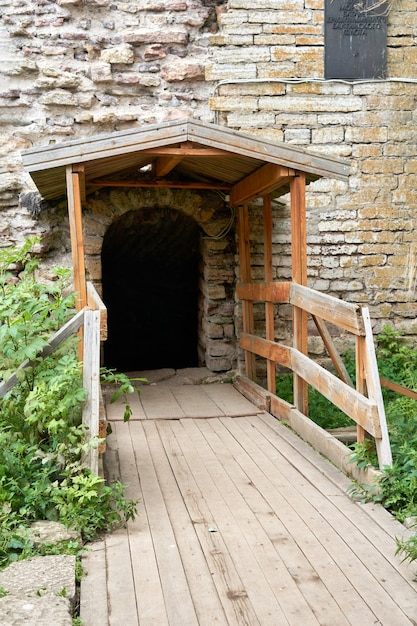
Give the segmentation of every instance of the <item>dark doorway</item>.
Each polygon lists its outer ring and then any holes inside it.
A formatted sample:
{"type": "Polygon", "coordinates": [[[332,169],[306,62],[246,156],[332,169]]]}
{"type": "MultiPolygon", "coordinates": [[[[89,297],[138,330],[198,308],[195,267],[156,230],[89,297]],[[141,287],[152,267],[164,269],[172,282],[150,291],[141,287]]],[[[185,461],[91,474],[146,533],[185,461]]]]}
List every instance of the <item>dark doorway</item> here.
{"type": "Polygon", "coordinates": [[[108,309],[108,339],[105,343],[104,352],[105,366],[122,371],[128,371],[167,368],[197,367],[199,232],[197,222],[178,211],[159,207],[127,212],[110,226],[104,238],[102,250],[103,299],[108,309]]]}

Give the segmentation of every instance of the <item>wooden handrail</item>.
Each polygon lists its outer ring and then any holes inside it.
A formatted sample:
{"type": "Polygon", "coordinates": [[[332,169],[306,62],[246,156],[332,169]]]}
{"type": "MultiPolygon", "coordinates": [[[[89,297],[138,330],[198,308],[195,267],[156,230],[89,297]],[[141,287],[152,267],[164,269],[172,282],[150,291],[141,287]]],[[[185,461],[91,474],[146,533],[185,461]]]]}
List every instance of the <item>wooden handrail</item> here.
{"type": "Polygon", "coordinates": [[[100,313],[100,340],[105,341],[108,335],[107,318],[107,308],[106,306],[100,297],[93,284],[89,280],[87,283],[87,305],[90,309],[94,310],[98,310],[100,313]]]}
{"type": "MultiPolygon", "coordinates": [[[[46,345],[37,355],[37,357],[44,358],[52,353],[67,339],[73,334],[77,332],[84,323],[84,310],[81,310],[76,314],[50,338],[46,345]]],[[[27,367],[31,364],[31,360],[26,360],[20,365],[16,371],[7,381],[0,383],[0,399],[19,382],[19,371],[27,367]]]]}
{"type": "MultiPolygon", "coordinates": [[[[299,284],[286,282],[274,283],[258,283],[244,282],[237,286],[237,296],[246,302],[261,301],[279,303],[289,303],[298,310],[311,314],[317,326],[338,373],[339,378],[321,366],[295,347],[289,347],[247,332],[242,333],[240,337],[240,345],[247,353],[260,356],[270,362],[283,366],[291,370],[296,378],[312,386],[356,422],[358,434],[368,433],[375,438],[380,468],[393,464],[379,378],[377,369],[374,345],[368,310],[316,291],[299,284]],[[359,377],[357,390],[353,388],[353,384],[325,326],[326,321],[354,334],[363,347],[357,353],[359,377]]],[[[273,406],[280,406],[273,402],[273,406]]]]}
{"type": "MultiPolygon", "coordinates": [[[[98,307],[94,310],[86,308],[79,311],[50,338],[42,350],[37,354],[37,358],[44,358],[51,354],[68,338],[79,331],[83,326],[83,385],[87,392],[87,397],[83,409],[83,421],[89,428],[88,439],[97,438],[99,434],[100,388],[100,344],[102,307],[98,307]]],[[[31,364],[31,360],[25,360],[7,381],[0,383],[0,399],[20,381],[19,372],[31,364]]],[[[90,468],[94,473],[98,474],[98,446],[91,446],[88,456],[88,461],[90,468]]]]}

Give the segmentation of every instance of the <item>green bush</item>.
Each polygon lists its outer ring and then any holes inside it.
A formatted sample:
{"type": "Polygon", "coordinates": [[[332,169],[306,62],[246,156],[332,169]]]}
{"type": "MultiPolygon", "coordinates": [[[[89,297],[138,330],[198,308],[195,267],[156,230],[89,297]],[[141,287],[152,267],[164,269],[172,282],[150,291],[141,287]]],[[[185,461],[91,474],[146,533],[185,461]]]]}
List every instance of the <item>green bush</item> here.
{"type": "MultiPolygon", "coordinates": [[[[77,355],[77,341],[75,337],[70,338],[52,355],[44,359],[38,358],[39,351],[47,344],[48,338],[74,314],[74,294],[64,295],[68,289],[69,270],[56,269],[54,279],[50,284],[42,284],[36,280],[37,263],[30,252],[36,240],[27,241],[21,249],[10,248],[0,251],[0,380],[7,381],[22,363],[26,361],[26,366],[19,369],[19,382],[0,401],[0,567],[33,554],[35,549],[29,538],[28,525],[38,519],[59,521],[78,531],[84,541],[93,539],[101,532],[110,531],[135,515],[136,502],[127,501],[124,496],[125,487],[119,483],[106,485],[103,479],[92,474],[83,461],[90,445],[86,437],[86,427],[81,423],[83,403],[87,395],[82,385],[82,374],[77,355]]],[[[133,387],[127,377],[110,372],[104,372],[105,380],[120,384],[115,396],[133,391],[133,387]]],[[[74,550],[74,544],[57,547],[63,551],[74,550]]],[[[126,404],[126,415],[128,419],[130,406],[126,404]]]]}

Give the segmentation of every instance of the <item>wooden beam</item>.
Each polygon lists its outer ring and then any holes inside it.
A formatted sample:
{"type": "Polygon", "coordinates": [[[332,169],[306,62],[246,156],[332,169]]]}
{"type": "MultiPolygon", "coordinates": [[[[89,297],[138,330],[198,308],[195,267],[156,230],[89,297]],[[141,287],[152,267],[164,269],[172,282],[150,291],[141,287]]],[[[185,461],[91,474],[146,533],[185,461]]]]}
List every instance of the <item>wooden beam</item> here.
{"type": "Polygon", "coordinates": [[[291,283],[287,282],[275,282],[271,283],[238,283],[236,289],[237,298],[244,300],[249,300],[263,302],[288,303],[291,283]]]}
{"type": "MultiPolygon", "coordinates": [[[[100,311],[86,309],[84,322],[83,357],[83,386],[87,393],[87,397],[84,403],[83,410],[83,423],[88,426],[87,438],[89,440],[97,438],[99,434],[100,400],[100,311]]],[[[98,448],[96,444],[89,447],[87,459],[92,472],[97,475],[99,470],[98,463],[98,448]]]]}
{"type": "MultiPolygon", "coordinates": [[[[245,204],[239,207],[238,216],[239,263],[240,265],[240,280],[247,282],[251,282],[251,269],[250,250],[249,227],[248,206],[245,204]]],[[[242,301],[243,333],[253,334],[254,328],[253,303],[249,301],[242,301]]],[[[256,369],[255,356],[253,353],[246,351],[245,354],[246,376],[252,380],[256,379],[256,369]]]]}
{"type": "Polygon", "coordinates": [[[81,193],[80,186],[80,177],[79,173],[73,171],[73,166],[68,166],[66,170],[67,192],[68,208],[70,231],[74,281],[74,289],[77,295],[76,306],[77,310],[84,308],[87,303],[87,294],[85,270],[84,247],[83,239],[82,218],[81,193]]]}
{"type": "Polygon", "coordinates": [[[182,182],[184,181],[171,181],[167,180],[151,181],[136,181],[120,180],[97,179],[89,181],[89,186],[98,187],[119,187],[142,188],[154,188],[203,189],[224,190],[228,191],[231,189],[231,185],[220,183],[207,183],[192,181],[182,182]]]}
{"type": "Polygon", "coordinates": [[[417,401],[417,392],[409,389],[397,383],[392,382],[387,379],[380,377],[380,382],[381,386],[385,388],[412,399],[417,401]]]}
{"type": "MultiPolygon", "coordinates": [[[[264,278],[266,283],[271,283],[273,279],[272,252],[272,236],[273,226],[271,196],[268,193],[264,198],[263,202],[264,224],[264,278]]],[[[274,303],[270,302],[265,302],[266,339],[271,341],[275,341],[275,330],[274,303]]],[[[268,358],[267,363],[267,389],[272,393],[276,394],[276,365],[274,360],[268,358]]]]}
{"type": "Polygon", "coordinates": [[[371,323],[369,313],[369,309],[363,306],[362,311],[365,329],[366,355],[365,361],[367,386],[369,398],[376,403],[378,411],[378,424],[374,426],[380,428],[380,434],[376,436],[376,445],[380,470],[388,466],[392,466],[392,455],[386,418],[382,392],[380,384],[371,323]]]}
{"type": "Polygon", "coordinates": [[[378,408],[375,401],[365,397],[356,390],[351,388],[330,372],[297,350],[291,349],[291,369],[299,375],[304,380],[310,384],[335,405],[376,438],[381,438],[381,433],[380,424],[378,418],[378,408]]]}
{"type": "Polygon", "coordinates": [[[229,152],[225,150],[209,147],[205,148],[201,147],[198,148],[190,146],[183,146],[181,147],[165,147],[146,149],[140,152],[144,155],[163,157],[163,156],[170,157],[177,156],[182,158],[185,157],[229,157],[237,156],[233,152],[229,152]]]}
{"type": "MultiPolygon", "coordinates": [[[[306,203],[305,199],[306,187],[306,177],[304,172],[299,172],[290,181],[291,236],[292,262],[292,282],[302,285],[307,285],[306,216],[306,203]]],[[[307,312],[301,308],[293,306],[293,336],[294,347],[303,354],[307,354],[308,350],[307,333],[307,312]]],[[[308,386],[300,376],[294,373],[294,403],[297,409],[307,416],[308,413],[308,386]]]]}
{"type": "Polygon", "coordinates": [[[234,185],[231,190],[230,197],[230,205],[235,206],[251,200],[257,197],[266,195],[277,189],[287,183],[294,175],[294,171],[286,167],[268,163],[234,185]]]}
{"type": "Polygon", "coordinates": [[[154,172],[156,177],[162,177],[166,175],[175,168],[177,164],[183,160],[183,156],[162,156],[164,157],[159,157],[156,161],[154,165],[154,172]]]}
{"type": "MultiPolygon", "coordinates": [[[[291,368],[291,348],[260,337],[246,333],[242,333],[240,337],[240,346],[245,350],[279,364],[287,368],[291,368]]],[[[273,392],[275,395],[275,390],[273,392]]]]}
{"type": "MultiPolygon", "coordinates": [[[[366,346],[365,337],[361,335],[356,337],[356,353],[355,357],[356,363],[356,388],[358,392],[367,397],[366,372],[365,360],[366,356],[366,346]]],[[[366,431],[359,423],[357,426],[357,442],[362,443],[365,441],[366,435],[366,431]]]]}
{"type": "Polygon", "coordinates": [[[98,310],[100,313],[100,340],[103,341],[107,340],[108,334],[108,323],[107,307],[101,299],[92,283],[89,280],[87,283],[87,301],[88,307],[94,310],[98,310]]]}
{"type": "MultiPolygon", "coordinates": [[[[52,353],[66,340],[80,329],[84,322],[84,311],[81,310],[57,331],[48,341],[47,345],[42,348],[36,355],[36,358],[44,358],[52,353]]],[[[7,381],[0,383],[0,399],[17,384],[21,381],[21,377],[16,373],[9,377],[7,381]]],[[[31,361],[27,359],[17,368],[16,372],[25,368],[31,365],[31,361]]]]}
{"type": "Polygon", "coordinates": [[[72,168],[73,169],[73,173],[78,173],[79,175],[80,192],[81,202],[85,202],[86,200],[86,196],[85,173],[85,165],[80,163],[81,164],[74,164],[72,168]]]}
{"type": "Polygon", "coordinates": [[[309,288],[304,285],[292,283],[290,287],[290,303],[306,311],[312,315],[319,317],[348,331],[356,335],[365,335],[364,327],[359,306],[309,288]]]}
{"type": "Polygon", "coordinates": [[[320,318],[313,315],[313,319],[329,355],[331,358],[334,366],[342,381],[354,388],[354,385],[344,364],[342,359],[339,354],[324,321],[320,318]]]}

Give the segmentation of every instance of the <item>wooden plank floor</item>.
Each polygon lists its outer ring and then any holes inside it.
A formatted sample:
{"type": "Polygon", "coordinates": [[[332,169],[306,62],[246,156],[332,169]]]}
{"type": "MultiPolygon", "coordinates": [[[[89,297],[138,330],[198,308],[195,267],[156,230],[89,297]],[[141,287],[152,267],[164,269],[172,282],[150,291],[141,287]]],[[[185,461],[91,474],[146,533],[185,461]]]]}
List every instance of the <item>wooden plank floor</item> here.
{"type": "Polygon", "coordinates": [[[121,406],[108,408],[113,430],[105,457],[106,470],[111,480],[119,479],[128,486],[127,496],[140,500],[136,520],[94,545],[85,560],[86,575],[81,587],[81,615],[84,626],[182,626],[203,625],[318,626],[371,625],[398,626],[417,624],[417,586],[413,579],[413,569],[401,563],[395,555],[395,536],[400,536],[404,528],[378,506],[353,503],[344,493],[350,481],[274,418],[256,408],[228,384],[196,385],[160,384],[145,386],[129,423],[123,423],[121,406]]]}

